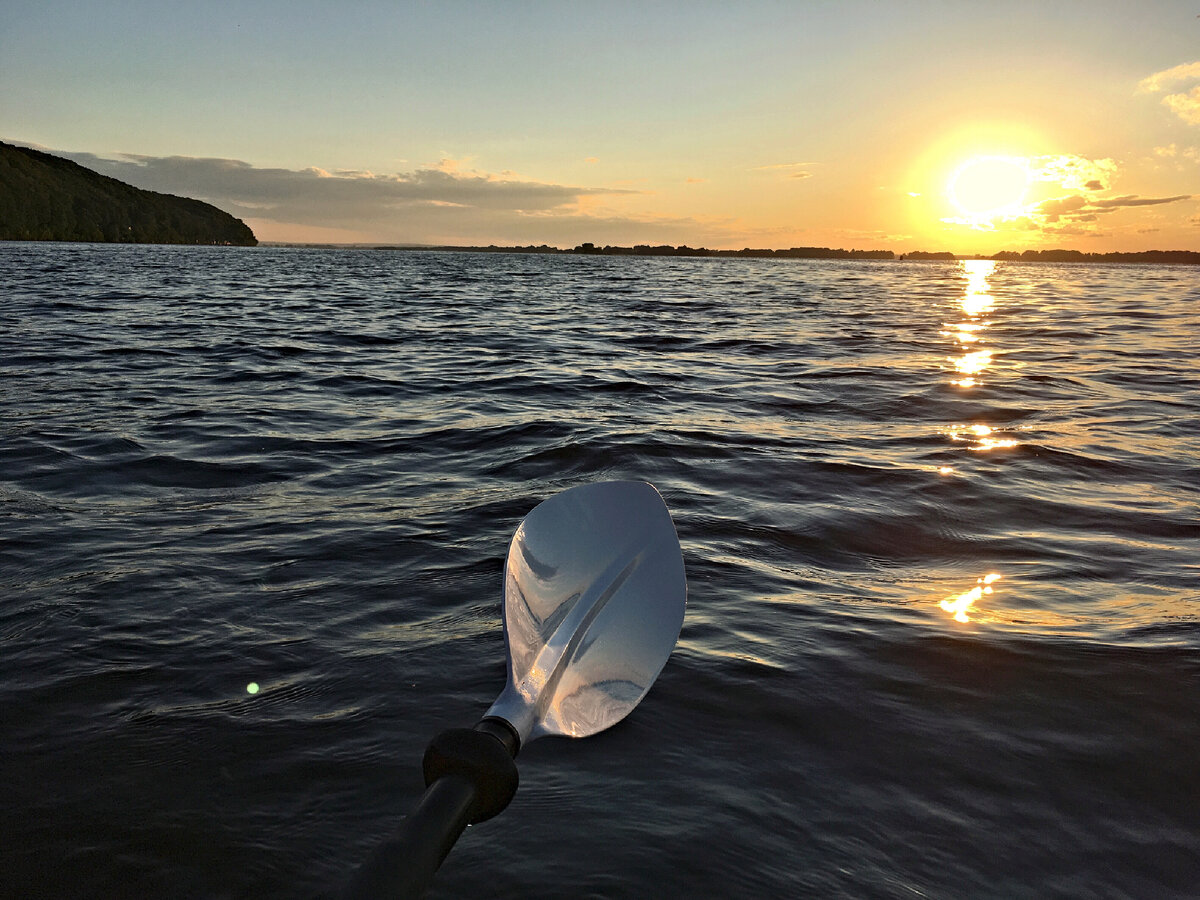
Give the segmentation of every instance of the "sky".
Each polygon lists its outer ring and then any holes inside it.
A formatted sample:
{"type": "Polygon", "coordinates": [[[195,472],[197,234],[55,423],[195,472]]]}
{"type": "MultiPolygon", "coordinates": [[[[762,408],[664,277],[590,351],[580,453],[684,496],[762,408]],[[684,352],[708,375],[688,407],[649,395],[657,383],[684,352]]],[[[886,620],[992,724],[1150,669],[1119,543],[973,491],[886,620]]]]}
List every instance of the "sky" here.
{"type": "Polygon", "coordinates": [[[673,244],[725,249],[807,246],[976,253],[1060,247],[1094,252],[1200,248],[1200,0],[1037,2],[760,2],[438,2],[117,2],[113,0],[0,0],[0,139],[56,153],[139,187],[203,199],[247,221],[261,241],[480,245],[673,244]]]}

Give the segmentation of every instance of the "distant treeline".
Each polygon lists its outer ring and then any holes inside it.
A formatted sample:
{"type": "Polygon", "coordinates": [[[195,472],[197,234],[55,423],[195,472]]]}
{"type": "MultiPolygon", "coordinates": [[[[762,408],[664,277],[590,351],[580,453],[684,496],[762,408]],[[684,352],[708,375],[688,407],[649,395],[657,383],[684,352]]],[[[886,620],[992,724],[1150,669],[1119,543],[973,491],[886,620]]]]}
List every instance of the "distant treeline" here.
{"type": "Polygon", "coordinates": [[[798,247],[780,250],[747,248],[740,250],[712,250],[705,248],[693,248],[683,245],[676,247],[668,245],[636,245],[632,247],[610,246],[599,247],[589,242],[581,244],[567,252],[588,254],[652,256],[725,257],[831,259],[857,259],[890,260],[895,259],[895,254],[891,251],[878,250],[836,249],[816,247],[798,247]]]}
{"type": "Polygon", "coordinates": [[[61,241],[83,241],[140,243],[257,245],[257,240],[249,227],[224,211],[197,200],[142,190],[95,172],[66,159],[37,151],[0,142],[0,240],[61,241]]]}
{"type": "Polygon", "coordinates": [[[1018,253],[1014,251],[1003,251],[989,258],[996,260],[1054,262],[1110,262],[1133,263],[1174,264],[1200,264],[1200,252],[1180,250],[1163,251],[1159,250],[1132,252],[1087,253],[1074,250],[1051,249],[1042,251],[1028,250],[1018,253]]]}
{"type": "Polygon", "coordinates": [[[546,244],[517,246],[509,245],[415,245],[359,244],[353,245],[278,243],[267,243],[274,246],[346,248],[402,251],[522,254],[574,254],[636,256],[736,257],[757,258],[846,259],[916,261],[952,261],[963,259],[1056,262],[1108,262],[1158,264],[1200,264],[1200,251],[1159,251],[1091,253],[1069,250],[1025,251],[1021,253],[1005,251],[992,255],[958,255],[948,251],[913,251],[897,256],[891,251],[805,247],[776,250],[765,249],[719,250],[666,245],[601,246],[585,243],[570,249],[563,249],[546,244]]]}
{"type": "Polygon", "coordinates": [[[506,246],[492,244],[487,246],[367,245],[375,249],[452,252],[574,254],[635,256],[735,257],[766,258],[865,259],[892,260],[896,258],[892,251],[870,250],[851,250],[811,247],[802,247],[778,250],[766,249],[718,250],[667,245],[600,246],[587,242],[570,249],[563,249],[548,245],[506,246]]]}
{"type": "Polygon", "coordinates": [[[891,251],[801,247],[777,250],[766,249],[718,250],[666,245],[600,246],[590,243],[583,243],[571,249],[562,249],[547,245],[509,246],[413,246],[401,247],[380,245],[376,249],[391,249],[507,253],[579,254],[627,256],[717,257],[936,261],[952,261],[963,258],[1015,261],[1064,262],[1110,262],[1164,264],[1200,264],[1200,251],[1162,251],[1087,253],[1071,250],[1028,250],[1023,252],[1005,251],[989,256],[960,256],[948,251],[913,251],[897,256],[891,251]]]}
{"type": "MultiPolygon", "coordinates": [[[[718,250],[665,245],[608,246],[600,247],[585,242],[568,251],[558,251],[545,247],[512,248],[516,252],[560,252],[609,255],[779,258],[825,259],[914,260],[951,261],[963,258],[949,251],[912,251],[898,257],[891,251],[800,247],[777,250],[766,249],[718,250]]],[[[973,257],[982,259],[1051,262],[1113,262],[1167,264],[1200,264],[1200,252],[1182,250],[1129,252],[1089,253],[1073,250],[1053,249],[1049,250],[1005,251],[989,256],[973,257]]],[[[487,249],[498,250],[503,248],[492,247],[487,249]]]]}

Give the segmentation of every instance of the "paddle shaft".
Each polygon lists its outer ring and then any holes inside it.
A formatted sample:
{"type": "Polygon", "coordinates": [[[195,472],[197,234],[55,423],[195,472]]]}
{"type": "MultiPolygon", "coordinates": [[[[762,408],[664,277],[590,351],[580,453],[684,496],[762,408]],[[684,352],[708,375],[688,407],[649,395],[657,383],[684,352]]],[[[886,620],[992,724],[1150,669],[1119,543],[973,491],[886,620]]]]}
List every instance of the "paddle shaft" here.
{"type": "Polygon", "coordinates": [[[503,810],[516,792],[518,777],[513,759],[519,746],[516,734],[506,722],[493,718],[485,718],[473,729],[456,729],[440,733],[426,750],[423,765],[427,787],[419,803],[394,834],[375,849],[344,893],[345,900],[409,900],[420,897],[430,884],[435,873],[467,825],[486,820],[503,810]]]}
{"type": "Polygon", "coordinates": [[[441,778],[428,787],[416,809],[408,816],[395,834],[378,846],[357,874],[345,896],[347,900],[382,900],[388,898],[418,898],[427,889],[439,867],[469,822],[476,791],[475,786],[464,777],[451,775],[441,778]]]}

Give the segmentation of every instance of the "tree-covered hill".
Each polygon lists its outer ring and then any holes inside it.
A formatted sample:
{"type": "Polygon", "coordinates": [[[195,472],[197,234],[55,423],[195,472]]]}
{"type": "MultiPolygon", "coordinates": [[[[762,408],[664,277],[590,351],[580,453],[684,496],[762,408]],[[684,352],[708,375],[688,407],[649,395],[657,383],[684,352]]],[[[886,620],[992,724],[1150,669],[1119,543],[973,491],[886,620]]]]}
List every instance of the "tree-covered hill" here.
{"type": "Polygon", "coordinates": [[[253,232],[242,221],[210,205],[197,200],[143,190],[95,172],[66,159],[31,149],[0,142],[0,240],[37,240],[151,243],[257,245],[253,232]]]}

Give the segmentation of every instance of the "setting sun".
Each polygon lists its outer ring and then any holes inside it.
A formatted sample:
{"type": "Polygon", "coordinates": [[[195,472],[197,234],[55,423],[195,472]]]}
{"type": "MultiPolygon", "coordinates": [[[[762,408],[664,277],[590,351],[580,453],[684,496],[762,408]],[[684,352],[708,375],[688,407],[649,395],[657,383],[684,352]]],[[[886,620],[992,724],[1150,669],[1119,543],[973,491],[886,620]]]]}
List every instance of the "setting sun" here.
{"type": "Polygon", "coordinates": [[[949,181],[947,192],[950,200],[964,215],[984,220],[1000,214],[1018,211],[1025,197],[1030,181],[1028,161],[1018,157],[983,156],[971,158],[956,169],[949,181]]]}

